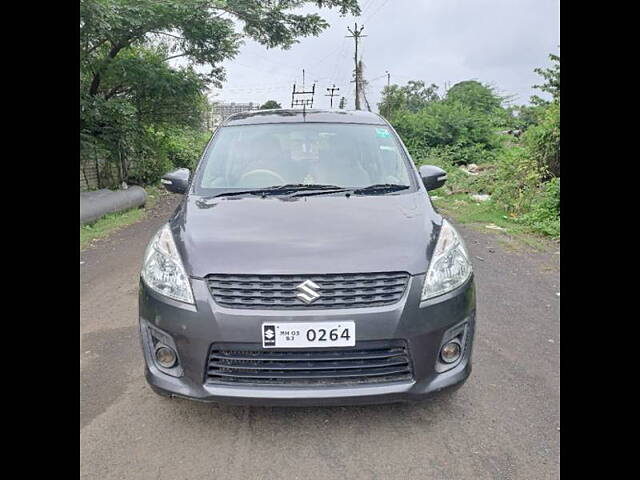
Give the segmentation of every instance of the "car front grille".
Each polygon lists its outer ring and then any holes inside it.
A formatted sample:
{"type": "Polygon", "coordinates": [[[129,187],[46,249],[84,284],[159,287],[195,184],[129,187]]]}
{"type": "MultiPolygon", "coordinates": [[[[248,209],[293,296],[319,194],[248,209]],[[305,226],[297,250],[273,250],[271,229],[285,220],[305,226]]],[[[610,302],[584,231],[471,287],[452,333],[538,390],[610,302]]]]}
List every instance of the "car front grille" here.
{"type": "Polygon", "coordinates": [[[210,351],[205,378],[205,384],[274,384],[301,385],[364,384],[413,380],[410,357],[405,341],[364,341],[357,343],[354,349],[332,349],[293,351],[289,350],[262,350],[258,344],[213,344],[210,351]]]}
{"type": "Polygon", "coordinates": [[[206,277],[207,283],[215,302],[222,306],[232,308],[275,309],[297,308],[310,309],[345,308],[369,307],[393,304],[400,300],[408,284],[409,274],[405,272],[384,272],[378,273],[308,275],[237,275],[213,274],[206,277]],[[310,281],[319,287],[315,290],[319,296],[312,302],[308,304],[296,296],[304,291],[299,286],[306,281],[310,281]]]}

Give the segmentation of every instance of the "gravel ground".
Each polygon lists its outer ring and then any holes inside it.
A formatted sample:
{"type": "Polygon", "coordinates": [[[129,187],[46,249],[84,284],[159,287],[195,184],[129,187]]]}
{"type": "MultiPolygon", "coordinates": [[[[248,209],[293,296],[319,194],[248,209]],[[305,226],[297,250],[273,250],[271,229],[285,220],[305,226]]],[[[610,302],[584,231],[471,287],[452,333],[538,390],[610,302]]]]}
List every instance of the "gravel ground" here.
{"type": "Polygon", "coordinates": [[[81,479],[343,479],[427,478],[432,479],[554,479],[559,477],[559,354],[560,344],[558,247],[550,243],[545,251],[534,251],[505,242],[503,234],[460,226],[473,258],[477,284],[478,328],[474,351],[474,370],[468,382],[452,396],[435,397],[424,404],[356,407],[289,408],[225,407],[156,396],[143,379],[143,361],[137,333],[137,289],[140,264],[146,243],[177,205],[179,196],[163,195],[146,218],[100,241],[81,254],[81,316],[80,325],[81,407],[80,411],[81,479]]]}

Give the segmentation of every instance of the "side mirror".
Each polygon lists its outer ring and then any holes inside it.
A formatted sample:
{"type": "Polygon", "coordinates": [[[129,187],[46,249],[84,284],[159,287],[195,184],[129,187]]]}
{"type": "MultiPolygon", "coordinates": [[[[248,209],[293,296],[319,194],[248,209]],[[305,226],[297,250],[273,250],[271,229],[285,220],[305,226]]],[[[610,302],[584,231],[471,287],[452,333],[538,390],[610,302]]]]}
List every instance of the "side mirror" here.
{"type": "Polygon", "coordinates": [[[425,187],[427,191],[435,190],[435,189],[439,188],[445,184],[447,177],[446,171],[438,167],[430,165],[424,165],[419,168],[419,172],[425,187]]]}
{"type": "Polygon", "coordinates": [[[169,192],[175,193],[182,194],[186,193],[188,187],[190,175],[190,170],[186,168],[181,168],[170,172],[166,174],[161,178],[161,182],[169,192]]]}

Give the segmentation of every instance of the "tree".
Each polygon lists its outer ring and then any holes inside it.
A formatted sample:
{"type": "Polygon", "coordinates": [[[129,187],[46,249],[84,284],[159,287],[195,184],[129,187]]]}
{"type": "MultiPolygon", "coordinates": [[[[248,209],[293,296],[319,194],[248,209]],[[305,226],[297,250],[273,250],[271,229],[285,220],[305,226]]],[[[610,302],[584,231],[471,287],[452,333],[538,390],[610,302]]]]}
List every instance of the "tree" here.
{"type": "Polygon", "coordinates": [[[508,120],[505,126],[513,129],[517,129],[523,131],[536,124],[540,121],[540,117],[543,112],[541,108],[542,107],[525,105],[514,105],[506,109],[508,120]]]}
{"type": "Polygon", "coordinates": [[[452,86],[447,92],[446,101],[451,102],[457,102],[465,105],[475,111],[481,112],[485,114],[490,114],[494,113],[502,108],[502,98],[496,94],[493,88],[474,80],[469,80],[460,82],[452,86]]]}
{"type": "Polygon", "coordinates": [[[459,103],[469,107],[472,111],[481,115],[485,116],[494,127],[508,127],[512,126],[514,118],[508,109],[503,108],[503,103],[507,103],[512,97],[499,95],[493,86],[481,83],[475,80],[468,80],[456,84],[449,89],[444,101],[448,103],[459,103]]]}
{"type": "Polygon", "coordinates": [[[487,152],[493,150],[497,147],[497,139],[492,125],[488,116],[459,102],[436,101],[429,104],[418,112],[414,113],[406,109],[402,110],[395,115],[392,122],[394,127],[409,147],[419,150],[428,150],[434,148],[443,148],[448,149],[455,154],[454,163],[476,163],[481,158],[486,157],[487,152]]]}
{"type": "Polygon", "coordinates": [[[379,112],[389,118],[393,117],[397,113],[404,109],[408,110],[415,113],[426,107],[427,105],[440,99],[437,92],[439,87],[432,83],[428,88],[423,80],[413,81],[413,80],[408,82],[406,86],[401,86],[394,84],[384,87],[381,102],[377,104],[379,112]]]}
{"type": "MultiPolygon", "coordinates": [[[[546,69],[538,68],[534,69],[534,71],[543,77],[545,81],[542,85],[534,85],[533,87],[551,95],[553,102],[560,102],[560,55],[549,54],[549,58],[553,63],[551,67],[546,69]]],[[[535,105],[548,105],[550,102],[536,95],[531,97],[531,102],[535,105]]]]}
{"type": "Polygon", "coordinates": [[[378,104],[378,109],[380,113],[388,119],[392,118],[394,114],[406,108],[407,102],[406,94],[402,87],[396,84],[392,84],[384,87],[381,97],[381,100],[378,104]]]}
{"type": "Polygon", "coordinates": [[[111,68],[115,58],[129,47],[142,44],[163,44],[167,46],[167,54],[164,61],[184,57],[196,65],[209,66],[208,80],[219,85],[224,78],[224,71],[219,63],[236,55],[243,38],[250,38],[269,48],[279,47],[290,48],[301,37],[317,35],[328,27],[328,23],[316,13],[303,15],[288,11],[308,2],[318,7],[337,8],[343,16],[349,13],[357,16],[360,12],[357,0],[327,0],[266,2],[258,0],[115,0],[82,0],[80,6],[80,46],[81,64],[85,66],[89,81],[87,86],[89,95],[94,96],[103,91],[101,87],[102,79],[111,68]],[[235,32],[234,19],[242,26],[242,33],[235,32]]]}
{"type": "Polygon", "coordinates": [[[560,177],[560,102],[552,102],[544,110],[540,123],[529,128],[525,134],[523,139],[531,158],[534,159],[543,172],[543,181],[553,177],[560,177]]]}
{"type": "Polygon", "coordinates": [[[328,23],[317,13],[300,14],[297,10],[306,4],[320,8],[338,9],[341,15],[361,13],[357,0],[282,0],[277,2],[260,0],[80,0],[80,101],[81,161],[86,152],[103,152],[118,165],[118,175],[121,180],[127,177],[127,157],[138,159],[158,153],[159,126],[168,125],[201,125],[206,106],[205,89],[209,86],[220,86],[225,77],[222,61],[235,57],[244,39],[252,39],[269,48],[289,48],[303,37],[317,35],[328,27],[328,23]]]}
{"type": "Polygon", "coordinates": [[[420,80],[416,81],[413,80],[408,82],[406,86],[402,88],[406,97],[406,108],[413,112],[416,112],[423,108],[430,103],[439,100],[439,97],[437,91],[439,87],[433,83],[428,87],[426,87],[425,82],[420,80]]]}
{"type": "Polygon", "coordinates": [[[274,100],[268,100],[268,101],[263,104],[263,105],[259,107],[260,110],[275,109],[279,109],[283,107],[279,104],[279,103],[274,100]]]}

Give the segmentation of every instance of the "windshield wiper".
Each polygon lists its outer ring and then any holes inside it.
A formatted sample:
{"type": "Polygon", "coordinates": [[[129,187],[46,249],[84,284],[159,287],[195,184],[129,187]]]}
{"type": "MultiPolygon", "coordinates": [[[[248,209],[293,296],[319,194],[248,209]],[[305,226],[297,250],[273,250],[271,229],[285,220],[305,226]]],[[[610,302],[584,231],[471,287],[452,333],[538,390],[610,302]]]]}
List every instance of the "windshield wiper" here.
{"type": "Polygon", "coordinates": [[[294,197],[310,196],[330,194],[348,192],[346,193],[351,193],[354,189],[333,185],[308,185],[309,188],[302,188],[294,191],[291,196],[294,197]]]}
{"type": "Polygon", "coordinates": [[[351,194],[359,194],[363,195],[370,194],[384,194],[404,190],[410,188],[408,185],[390,184],[376,184],[365,187],[359,188],[353,188],[337,187],[321,189],[313,188],[308,192],[302,192],[298,194],[294,194],[295,197],[304,196],[321,195],[325,194],[342,193],[346,192],[348,197],[351,194]]]}
{"type": "Polygon", "coordinates": [[[277,185],[259,189],[239,191],[230,191],[221,193],[212,197],[214,198],[218,197],[252,195],[261,196],[278,195],[282,195],[305,191],[339,191],[343,188],[341,187],[333,185],[317,184],[286,184],[282,185],[277,185]]]}
{"type": "Polygon", "coordinates": [[[410,185],[388,184],[376,184],[365,187],[352,190],[354,194],[382,194],[394,192],[410,188],[410,185]]]}
{"type": "Polygon", "coordinates": [[[286,185],[270,187],[268,188],[278,193],[284,191],[293,193],[294,192],[314,190],[314,191],[321,190],[333,190],[340,189],[343,188],[335,185],[323,184],[286,184],[286,185]]]}

